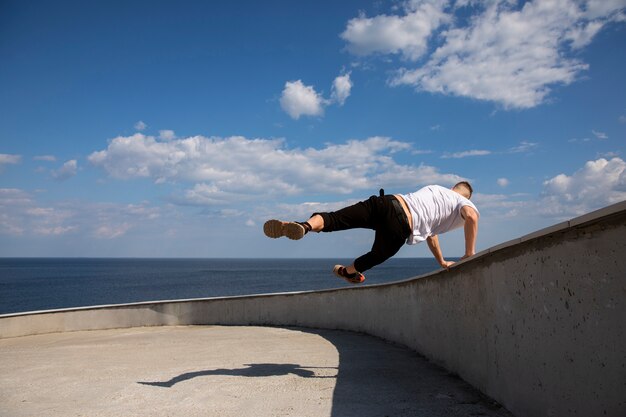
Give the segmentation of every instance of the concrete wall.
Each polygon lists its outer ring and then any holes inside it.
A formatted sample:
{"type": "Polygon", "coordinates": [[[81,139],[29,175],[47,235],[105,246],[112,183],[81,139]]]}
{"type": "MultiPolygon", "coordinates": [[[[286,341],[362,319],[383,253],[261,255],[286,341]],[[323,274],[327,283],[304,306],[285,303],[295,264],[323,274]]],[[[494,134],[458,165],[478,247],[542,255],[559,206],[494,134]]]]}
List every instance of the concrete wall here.
{"type": "Polygon", "coordinates": [[[626,201],[599,211],[494,247],[458,264],[453,268],[398,283],[325,291],[207,299],[152,302],[0,316],[0,338],[52,332],[141,326],[198,324],[291,325],[360,331],[408,346],[459,375],[519,416],[626,416],[626,201]]]}

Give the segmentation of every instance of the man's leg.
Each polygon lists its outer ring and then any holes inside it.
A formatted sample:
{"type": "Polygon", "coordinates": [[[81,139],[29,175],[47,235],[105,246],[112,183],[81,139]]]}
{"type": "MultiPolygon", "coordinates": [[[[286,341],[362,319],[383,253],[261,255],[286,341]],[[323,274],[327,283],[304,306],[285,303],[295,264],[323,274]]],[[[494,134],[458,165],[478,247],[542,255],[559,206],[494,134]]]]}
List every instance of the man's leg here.
{"type": "Polygon", "coordinates": [[[376,231],[375,239],[371,251],[357,258],[351,266],[347,268],[347,272],[352,273],[353,271],[363,272],[374,267],[382,263],[396,254],[404,244],[407,238],[385,229],[380,229],[376,231]]]}
{"type": "Polygon", "coordinates": [[[372,196],[368,199],[332,212],[326,212],[314,213],[308,221],[314,231],[330,232],[346,230],[357,228],[375,229],[378,213],[381,206],[381,198],[377,196],[372,196]]]}
{"type": "Polygon", "coordinates": [[[314,213],[306,223],[288,222],[283,222],[276,220],[269,220],[264,227],[266,235],[273,237],[287,236],[292,239],[301,239],[308,231],[321,232],[329,232],[359,228],[376,229],[376,237],[371,251],[355,260],[353,264],[346,267],[336,265],[334,271],[337,275],[353,283],[359,283],[364,281],[363,272],[383,262],[397,253],[404,243],[410,231],[402,231],[397,216],[391,205],[392,196],[373,196],[366,200],[333,212],[314,213]],[[277,232],[272,236],[267,229],[268,224],[273,224],[277,232]],[[297,237],[291,237],[288,233],[288,228],[297,229],[297,237]]]}
{"type": "Polygon", "coordinates": [[[354,265],[354,263],[352,263],[352,264],[346,267],[345,267],[348,274],[352,275],[358,272],[354,265]]]}
{"type": "Polygon", "coordinates": [[[363,272],[385,261],[397,253],[404,244],[407,238],[399,236],[391,231],[382,228],[377,230],[375,240],[371,251],[356,259],[350,266],[344,267],[341,265],[336,265],[333,271],[336,275],[351,283],[356,284],[362,283],[365,279],[363,272]]]}
{"type": "Polygon", "coordinates": [[[398,216],[405,213],[398,213],[398,211],[393,205],[393,201],[396,197],[388,196],[383,199],[379,200],[383,207],[378,209],[378,222],[375,228],[376,232],[375,239],[371,251],[355,260],[352,265],[346,267],[345,272],[349,274],[361,273],[385,261],[395,255],[404,244],[410,233],[410,229],[407,223],[400,222],[398,216]]]}
{"type": "Polygon", "coordinates": [[[373,229],[372,213],[376,208],[376,197],[373,196],[369,199],[333,212],[314,213],[307,222],[289,222],[278,220],[269,220],[264,225],[264,232],[268,237],[277,238],[284,236],[294,240],[301,239],[304,235],[310,231],[319,232],[330,232],[350,229],[355,228],[368,228],[373,229]]]}
{"type": "Polygon", "coordinates": [[[322,216],[318,214],[314,214],[307,222],[311,227],[311,231],[315,232],[319,232],[323,230],[324,226],[324,220],[322,216]]]}

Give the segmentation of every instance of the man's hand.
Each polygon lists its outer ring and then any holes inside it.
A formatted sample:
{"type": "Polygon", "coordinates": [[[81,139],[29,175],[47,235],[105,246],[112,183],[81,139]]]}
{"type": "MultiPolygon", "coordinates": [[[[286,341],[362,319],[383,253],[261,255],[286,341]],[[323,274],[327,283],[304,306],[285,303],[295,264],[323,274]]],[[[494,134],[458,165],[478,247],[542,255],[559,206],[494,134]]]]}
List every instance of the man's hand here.
{"type": "Polygon", "coordinates": [[[440,263],[441,267],[445,269],[447,269],[455,263],[454,261],[445,261],[444,259],[444,261],[440,263]]]}
{"type": "Polygon", "coordinates": [[[443,257],[439,243],[437,235],[432,235],[427,238],[427,243],[429,247],[435,258],[442,268],[448,269],[454,262],[450,261],[446,261],[443,257]]]}

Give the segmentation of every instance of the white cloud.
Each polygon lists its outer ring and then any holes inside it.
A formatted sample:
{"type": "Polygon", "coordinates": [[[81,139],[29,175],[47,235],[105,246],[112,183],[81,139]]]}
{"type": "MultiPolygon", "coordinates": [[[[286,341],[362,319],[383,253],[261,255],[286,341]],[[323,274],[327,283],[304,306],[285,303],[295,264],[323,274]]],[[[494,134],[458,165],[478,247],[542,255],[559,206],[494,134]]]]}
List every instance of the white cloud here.
{"type": "Polygon", "coordinates": [[[135,123],[134,127],[137,131],[141,131],[145,130],[148,126],[143,121],[139,121],[135,123]]]}
{"type": "Polygon", "coordinates": [[[544,182],[544,190],[541,208],[543,214],[565,217],[570,216],[577,216],[614,203],[626,200],[626,162],[618,157],[608,160],[602,158],[594,161],[589,161],[580,169],[571,175],[560,174],[544,182]]]}
{"type": "Polygon", "coordinates": [[[442,156],[442,158],[447,159],[448,159],[452,158],[457,159],[475,156],[481,156],[490,155],[492,152],[488,150],[470,150],[468,151],[464,151],[453,153],[447,153],[442,156]]]}
{"type": "Polygon", "coordinates": [[[48,207],[40,206],[30,194],[20,189],[0,189],[0,224],[0,234],[7,234],[17,236],[28,234],[43,235],[61,235],[72,231],[77,230],[77,226],[71,223],[71,218],[74,213],[72,210],[64,207],[48,207]]]}
{"type": "Polygon", "coordinates": [[[592,139],[585,137],[587,138],[573,138],[568,140],[568,142],[573,143],[584,143],[592,141],[590,140],[592,139]]]}
{"type": "Polygon", "coordinates": [[[24,213],[24,207],[28,207],[32,202],[30,195],[22,190],[11,188],[0,188],[0,233],[18,236],[22,235],[24,232],[24,228],[20,221],[17,222],[13,213],[24,213]]]}
{"type": "Polygon", "coordinates": [[[508,150],[509,153],[526,153],[532,151],[532,150],[537,148],[539,144],[537,143],[530,142],[526,141],[522,141],[519,145],[508,150]]]}
{"type": "Polygon", "coordinates": [[[30,195],[22,190],[13,188],[0,188],[0,205],[4,206],[9,205],[23,205],[28,204],[32,201],[30,195]]]}
{"type": "Polygon", "coordinates": [[[147,202],[143,202],[139,204],[93,203],[82,209],[76,220],[82,224],[84,229],[88,231],[90,235],[97,239],[115,239],[126,235],[128,231],[134,228],[138,228],[142,225],[149,224],[160,218],[162,210],[161,208],[152,206],[147,202]]]}
{"type": "Polygon", "coordinates": [[[20,189],[0,189],[0,234],[16,236],[61,236],[79,232],[82,237],[89,236],[100,239],[111,239],[123,236],[131,229],[143,225],[150,224],[161,217],[162,208],[152,206],[147,202],[136,204],[95,203],[91,202],[60,202],[45,204],[38,202],[36,197],[20,189]]]}
{"type": "Polygon", "coordinates": [[[617,151],[609,151],[607,152],[599,153],[597,154],[597,158],[600,158],[611,159],[615,157],[619,157],[621,154],[621,152],[617,151]]]}
{"type": "Polygon", "coordinates": [[[94,232],[94,237],[102,239],[114,239],[123,236],[131,227],[131,225],[127,223],[121,223],[123,224],[111,225],[103,225],[96,228],[94,232]]]}
{"type": "Polygon", "coordinates": [[[571,28],[565,35],[565,39],[571,41],[571,45],[573,49],[580,49],[588,45],[592,40],[595,35],[601,30],[605,23],[600,21],[593,21],[589,22],[584,22],[577,25],[571,28]]]}
{"type": "Polygon", "coordinates": [[[474,98],[502,103],[507,108],[530,108],[542,103],[550,90],[548,86],[556,84],[569,84],[575,80],[578,73],[586,69],[586,65],[576,60],[563,57],[559,52],[565,33],[575,20],[570,8],[555,7],[556,3],[551,7],[544,2],[533,1],[525,4],[521,10],[511,9],[506,3],[494,2],[488,6],[483,14],[474,19],[469,27],[450,29],[444,36],[447,42],[430,57],[429,62],[421,68],[413,70],[403,69],[392,81],[393,85],[413,85],[419,90],[474,98]]]}
{"type": "Polygon", "coordinates": [[[304,85],[301,80],[291,81],[286,82],[280,98],[281,108],[292,118],[297,120],[302,116],[323,116],[325,107],[334,104],[343,106],[347,98],[350,96],[353,84],[349,73],[335,77],[331,89],[331,97],[327,99],[317,92],[313,86],[304,85]]]}
{"type": "Polygon", "coordinates": [[[78,167],[76,160],[68,160],[57,170],[52,171],[52,176],[56,179],[61,181],[66,180],[76,175],[78,167]]]}
{"type": "Polygon", "coordinates": [[[0,154],[0,167],[1,169],[3,165],[14,164],[19,164],[21,161],[21,155],[7,154],[0,154]]]}
{"type": "Polygon", "coordinates": [[[39,161],[56,162],[56,157],[52,155],[41,155],[37,156],[35,156],[34,155],[33,160],[39,161]]]}
{"type": "Polygon", "coordinates": [[[584,16],[588,19],[592,19],[603,18],[612,21],[623,19],[623,8],[626,7],[624,0],[589,0],[584,2],[585,6],[584,16]]]}
{"type": "Polygon", "coordinates": [[[455,174],[441,174],[437,168],[423,164],[416,166],[407,166],[401,165],[393,167],[378,175],[374,179],[373,184],[378,183],[385,187],[406,188],[410,191],[415,191],[421,186],[430,184],[447,185],[452,185],[467,179],[455,174]]]}
{"type": "Polygon", "coordinates": [[[43,234],[61,234],[61,231],[65,232],[76,229],[76,227],[72,225],[67,225],[63,224],[75,214],[72,210],[64,207],[49,207],[33,206],[25,209],[25,213],[30,216],[32,220],[36,219],[34,230],[36,233],[43,234]]]}
{"type": "Polygon", "coordinates": [[[139,133],[129,137],[118,137],[111,140],[105,150],[92,153],[87,159],[94,165],[103,168],[110,176],[121,179],[140,178],[149,178],[158,183],[166,182],[191,184],[190,188],[173,198],[176,202],[206,205],[222,204],[245,201],[274,199],[278,196],[324,193],[346,194],[361,190],[374,190],[391,184],[399,186],[415,187],[419,184],[436,183],[451,183],[460,177],[453,174],[440,173],[436,168],[424,165],[415,166],[398,164],[393,158],[394,154],[401,151],[411,152],[411,145],[384,137],[372,137],[365,140],[352,140],[342,144],[327,144],[324,148],[289,149],[281,139],[247,139],[243,137],[211,138],[200,136],[163,141],[139,133]]]}
{"type": "Polygon", "coordinates": [[[385,54],[400,54],[406,59],[416,61],[428,50],[428,40],[433,32],[442,24],[449,21],[450,17],[443,10],[449,1],[436,0],[405,2],[403,16],[391,15],[381,15],[370,18],[363,16],[349,20],[346,29],[340,36],[348,43],[347,50],[356,55],[385,54]]]}
{"type": "Polygon", "coordinates": [[[433,152],[434,151],[430,150],[414,149],[416,150],[412,150],[411,153],[413,155],[417,155],[432,154],[433,152]]]}
{"type": "Polygon", "coordinates": [[[336,77],[333,83],[331,96],[331,100],[339,104],[340,106],[344,104],[346,100],[350,95],[353,84],[350,78],[350,73],[344,75],[336,77]]]}
{"type": "Polygon", "coordinates": [[[144,202],[140,204],[130,204],[123,206],[121,210],[126,214],[130,216],[139,216],[150,220],[159,218],[161,216],[159,208],[152,207],[146,202],[144,202]]]}
{"type": "MultiPolygon", "coordinates": [[[[533,196],[526,194],[483,194],[476,192],[473,198],[479,209],[483,214],[483,219],[515,219],[510,227],[519,227],[525,224],[536,224],[544,228],[552,223],[570,219],[618,202],[626,201],[626,162],[618,157],[609,160],[602,158],[586,162],[583,167],[577,170],[572,174],[560,174],[544,181],[541,195],[533,196]]],[[[504,187],[510,185],[508,179],[500,178],[498,184],[504,187]]],[[[522,227],[522,232],[527,233],[533,231],[522,227]]]]}
{"type": "Polygon", "coordinates": [[[509,181],[507,178],[499,178],[497,179],[497,183],[500,187],[504,187],[503,188],[508,186],[510,182],[509,181]]]}
{"type": "Polygon", "coordinates": [[[602,140],[607,139],[608,139],[608,135],[606,133],[598,131],[592,130],[593,135],[598,139],[602,140]]]}
{"type": "Polygon", "coordinates": [[[73,231],[77,230],[77,226],[59,226],[49,227],[44,226],[33,229],[36,234],[47,236],[57,236],[66,234],[73,231]]]}
{"type": "Polygon", "coordinates": [[[513,194],[509,195],[501,194],[486,194],[475,192],[472,198],[483,215],[483,219],[506,218],[516,218],[529,212],[533,212],[533,210],[528,210],[528,208],[533,206],[535,203],[529,200],[527,194],[513,194]]]}
{"type": "Polygon", "coordinates": [[[159,138],[165,140],[171,140],[176,138],[175,132],[172,130],[160,130],[159,133],[159,138]]]}
{"type": "Polygon", "coordinates": [[[382,15],[371,18],[360,17],[349,21],[341,37],[348,42],[347,49],[357,55],[401,53],[405,59],[415,60],[425,56],[426,62],[416,67],[401,68],[390,80],[390,86],[409,85],[420,91],[465,97],[499,103],[507,109],[516,108],[522,109],[534,107],[545,102],[554,86],[572,84],[589,66],[575,55],[577,50],[589,44],[597,33],[610,22],[623,20],[624,0],[604,1],[600,0],[588,1],[564,0],[554,1],[534,0],[526,2],[511,0],[493,0],[486,2],[469,2],[465,1],[449,2],[409,2],[405,8],[405,15],[393,16],[382,15]],[[428,39],[437,39],[429,48],[428,39]],[[467,17],[467,11],[474,12],[473,16],[467,17]],[[470,8],[462,7],[472,3],[470,8]]]}
{"type": "Polygon", "coordinates": [[[300,79],[296,81],[290,81],[286,82],[280,101],[281,106],[284,111],[288,113],[290,117],[297,120],[303,115],[310,116],[321,116],[324,112],[324,100],[321,95],[317,93],[313,87],[304,85],[300,79]]]}

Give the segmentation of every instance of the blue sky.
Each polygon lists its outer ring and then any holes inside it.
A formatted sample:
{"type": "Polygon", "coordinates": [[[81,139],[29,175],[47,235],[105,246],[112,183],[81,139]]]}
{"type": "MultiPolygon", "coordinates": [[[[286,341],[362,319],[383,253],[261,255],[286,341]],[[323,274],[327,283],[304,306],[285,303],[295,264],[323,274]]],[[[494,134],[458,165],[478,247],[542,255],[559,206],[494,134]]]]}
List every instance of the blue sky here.
{"type": "MultiPolygon", "coordinates": [[[[354,231],[308,237],[300,242],[266,240],[261,227],[266,218],[306,219],[313,211],[331,210],[368,197],[382,187],[389,193],[407,193],[433,183],[450,186],[460,179],[470,179],[476,191],[474,200],[481,212],[478,250],[626,199],[626,0],[484,1],[471,0],[262,2],[84,1],[26,2],[0,0],[0,256],[249,257],[356,257],[370,248],[372,232],[354,231]]],[[[445,257],[458,256],[464,251],[461,231],[440,237],[445,257]]],[[[403,248],[398,256],[430,256],[426,245],[403,248]]]]}

